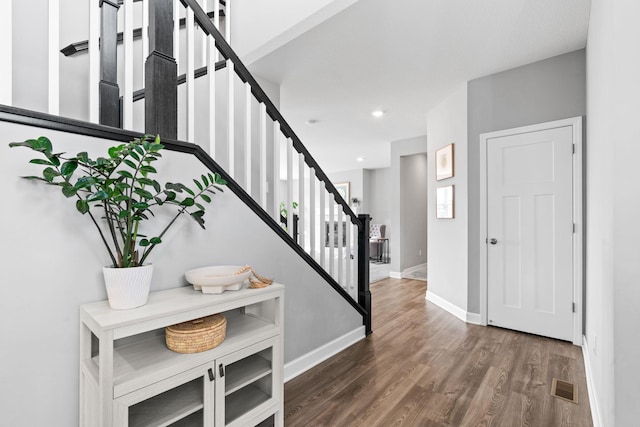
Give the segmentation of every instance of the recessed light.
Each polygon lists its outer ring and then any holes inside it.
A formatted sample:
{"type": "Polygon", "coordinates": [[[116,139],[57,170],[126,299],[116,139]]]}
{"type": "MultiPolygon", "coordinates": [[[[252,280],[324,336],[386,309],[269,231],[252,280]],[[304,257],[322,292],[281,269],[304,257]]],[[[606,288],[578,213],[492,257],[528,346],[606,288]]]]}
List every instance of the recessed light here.
{"type": "Polygon", "coordinates": [[[376,110],[371,112],[372,116],[376,117],[377,118],[382,117],[384,115],[384,111],[380,110],[376,110]]]}
{"type": "Polygon", "coordinates": [[[357,160],[355,161],[359,162],[363,162],[365,160],[364,157],[359,157],[355,159],[357,160]]]}
{"type": "Polygon", "coordinates": [[[307,125],[311,127],[315,126],[318,122],[318,120],[314,119],[310,119],[305,122],[306,124],[307,125]]]}

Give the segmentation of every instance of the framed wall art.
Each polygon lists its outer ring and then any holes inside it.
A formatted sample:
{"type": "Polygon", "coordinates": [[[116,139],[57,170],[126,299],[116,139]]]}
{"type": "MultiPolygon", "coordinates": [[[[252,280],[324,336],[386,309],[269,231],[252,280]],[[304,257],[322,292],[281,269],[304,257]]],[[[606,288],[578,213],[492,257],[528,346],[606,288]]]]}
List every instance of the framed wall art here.
{"type": "Polygon", "coordinates": [[[443,179],[450,178],[454,176],[454,144],[452,143],[448,145],[441,148],[436,151],[435,159],[436,163],[436,180],[438,181],[443,179]]]}
{"type": "Polygon", "coordinates": [[[438,187],[436,193],[436,218],[441,219],[454,219],[454,185],[449,185],[451,186],[438,187]]]}
{"type": "Polygon", "coordinates": [[[350,202],[350,182],[342,182],[338,183],[335,183],[334,185],[339,194],[340,194],[347,204],[350,202]]]}

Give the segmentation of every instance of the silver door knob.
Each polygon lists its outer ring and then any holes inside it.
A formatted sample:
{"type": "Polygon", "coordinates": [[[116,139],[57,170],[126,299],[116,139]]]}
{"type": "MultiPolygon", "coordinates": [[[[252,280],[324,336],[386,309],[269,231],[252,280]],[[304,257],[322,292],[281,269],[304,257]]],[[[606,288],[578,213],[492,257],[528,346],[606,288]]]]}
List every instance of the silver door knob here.
{"type": "Polygon", "coordinates": [[[489,243],[493,245],[497,244],[497,239],[493,238],[492,237],[489,241],[489,243]]]}

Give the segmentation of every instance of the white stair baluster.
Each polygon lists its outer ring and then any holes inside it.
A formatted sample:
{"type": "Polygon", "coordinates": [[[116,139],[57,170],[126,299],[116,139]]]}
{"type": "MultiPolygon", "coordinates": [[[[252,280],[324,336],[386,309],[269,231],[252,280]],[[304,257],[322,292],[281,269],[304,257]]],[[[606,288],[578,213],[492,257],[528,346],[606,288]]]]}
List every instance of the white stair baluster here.
{"type": "Polygon", "coordinates": [[[214,21],[214,26],[215,24],[216,29],[220,30],[220,1],[218,0],[213,0],[214,21]]]}
{"type": "Polygon", "coordinates": [[[187,115],[186,113],[187,125],[186,140],[189,142],[195,142],[195,80],[194,76],[195,68],[195,30],[194,13],[191,8],[186,8],[186,42],[187,56],[186,79],[187,105],[187,115]]]}
{"type": "Polygon", "coordinates": [[[351,257],[352,245],[352,225],[351,218],[347,213],[346,218],[346,238],[345,257],[346,267],[344,284],[343,286],[347,292],[351,295],[351,290],[352,282],[351,277],[352,261],[351,257]]]}
{"type": "Polygon", "coordinates": [[[335,226],[334,212],[335,210],[335,199],[333,193],[328,193],[329,199],[329,230],[328,234],[329,238],[329,272],[331,276],[335,278],[335,226]]]}
{"type": "Polygon", "coordinates": [[[133,130],[133,71],[134,67],[133,60],[133,34],[134,26],[133,21],[134,15],[133,0],[123,0],[124,21],[123,36],[123,55],[124,77],[122,89],[123,99],[123,129],[133,130]]]}
{"type": "Polygon", "coordinates": [[[285,141],[286,141],[286,149],[287,185],[286,204],[285,208],[287,211],[287,230],[290,236],[291,236],[295,239],[293,227],[294,222],[293,195],[293,149],[291,141],[288,137],[285,141]]]}
{"type": "Polygon", "coordinates": [[[89,2],[89,37],[88,41],[89,61],[89,121],[95,123],[99,123],[99,104],[100,100],[99,95],[100,67],[100,59],[99,42],[101,29],[100,22],[100,7],[98,2],[89,2]]]}
{"type": "Polygon", "coordinates": [[[228,164],[227,171],[232,178],[235,178],[235,115],[234,80],[234,65],[231,60],[227,60],[226,65],[227,74],[228,96],[227,100],[228,102],[227,107],[228,117],[227,130],[228,160],[228,164]]]}
{"type": "Polygon", "coordinates": [[[0,44],[0,57],[5,58],[1,63],[0,68],[0,104],[11,106],[12,104],[12,63],[13,65],[12,54],[13,51],[12,46],[13,40],[12,33],[13,29],[12,22],[12,1],[4,1],[0,6],[0,40],[3,40],[0,44]]]}
{"type": "MultiPolygon", "coordinates": [[[[60,96],[59,91],[60,84],[59,51],[60,27],[60,9],[59,0],[48,0],[48,79],[48,114],[59,115],[60,96]]],[[[9,59],[9,65],[13,62],[9,59]]],[[[11,41],[11,37],[7,40],[11,41]]]]}
{"type": "Polygon", "coordinates": [[[305,172],[306,166],[303,154],[299,153],[298,156],[298,183],[299,187],[298,208],[299,215],[298,232],[298,243],[304,250],[306,241],[305,237],[306,225],[306,220],[305,185],[306,187],[305,172]]]}
{"type": "Polygon", "coordinates": [[[343,214],[342,205],[337,204],[338,211],[337,216],[337,256],[338,265],[337,272],[337,280],[340,285],[344,288],[346,288],[346,282],[343,277],[344,263],[344,254],[343,239],[344,235],[342,227],[343,225],[343,214]]]}
{"type": "Polygon", "coordinates": [[[310,168],[309,177],[309,239],[309,246],[310,250],[309,254],[316,260],[318,260],[318,253],[316,248],[316,244],[317,240],[316,237],[317,233],[316,222],[316,202],[315,197],[317,193],[316,192],[317,181],[314,168],[310,168]]]}
{"type": "Polygon", "coordinates": [[[320,212],[320,239],[319,243],[320,261],[321,266],[326,269],[326,247],[328,247],[328,241],[329,237],[326,222],[326,213],[325,204],[326,192],[325,187],[323,182],[319,182],[320,212]]]}
{"type": "Polygon", "coordinates": [[[230,6],[231,0],[227,0],[225,4],[225,38],[228,44],[231,44],[231,38],[230,40],[231,34],[231,22],[230,15],[231,17],[230,9],[231,11],[230,6]]]}
{"type": "Polygon", "coordinates": [[[208,87],[209,123],[209,155],[215,159],[216,153],[216,76],[215,65],[218,53],[215,44],[215,39],[212,37],[207,37],[207,71],[208,87]]]}
{"type": "Polygon", "coordinates": [[[358,255],[359,251],[358,240],[358,229],[356,225],[352,224],[350,228],[352,229],[353,253],[353,267],[351,281],[351,294],[354,300],[358,301],[358,255]]]}
{"type": "Polygon", "coordinates": [[[245,191],[251,196],[251,186],[252,152],[251,136],[252,126],[252,116],[251,112],[252,106],[252,98],[253,98],[250,85],[247,81],[245,84],[245,144],[244,155],[245,191]]]}
{"type": "MultiPolygon", "coordinates": [[[[200,63],[203,67],[207,65],[207,41],[209,38],[206,32],[201,28],[199,32],[201,40],[201,54],[200,63]]],[[[204,12],[207,13],[208,11],[208,0],[200,0],[199,3],[204,12]]]]}
{"type": "Polygon", "coordinates": [[[266,126],[267,122],[266,105],[260,102],[259,106],[260,118],[259,116],[260,125],[260,168],[259,172],[260,198],[260,204],[265,211],[267,210],[267,194],[268,190],[267,173],[267,133],[266,126]]]}
{"type": "Polygon", "coordinates": [[[142,53],[141,80],[144,86],[145,78],[146,60],[149,55],[149,36],[148,32],[149,22],[149,0],[141,0],[142,16],[142,53]]]}
{"type": "Polygon", "coordinates": [[[274,124],[273,151],[273,176],[272,180],[273,196],[273,216],[277,223],[280,224],[280,208],[279,191],[280,171],[281,167],[280,162],[280,124],[276,121],[274,124]]]}
{"type": "Polygon", "coordinates": [[[177,68],[177,74],[180,75],[180,23],[179,25],[180,18],[180,8],[181,2],[178,0],[174,0],[173,7],[174,5],[173,16],[174,25],[173,34],[173,53],[177,68]]]}

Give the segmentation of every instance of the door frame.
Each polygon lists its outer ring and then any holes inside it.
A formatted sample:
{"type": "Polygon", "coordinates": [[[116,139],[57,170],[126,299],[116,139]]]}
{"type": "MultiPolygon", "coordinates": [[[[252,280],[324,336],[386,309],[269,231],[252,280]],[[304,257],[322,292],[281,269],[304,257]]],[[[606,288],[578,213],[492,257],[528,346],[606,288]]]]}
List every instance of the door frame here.
{"type": "Polygon", "coordinates": [[[480,262],[480,324],[487,327],[488,297],[488,263],[487,244],[488,233],[487,170],[487,144],[490,139],[531,132],[570,126],[572,127],[574,153],[573,160],[573,220],[575,227],[575,231],[573,235],[573,301],[575,305],[575,310],[573,314],[573,344],[581,346],[583,341],[583,269],[584,251],[583,184],[583,117],[575,117],[566,119],[481,134],[480,139],[480,262]]]}

